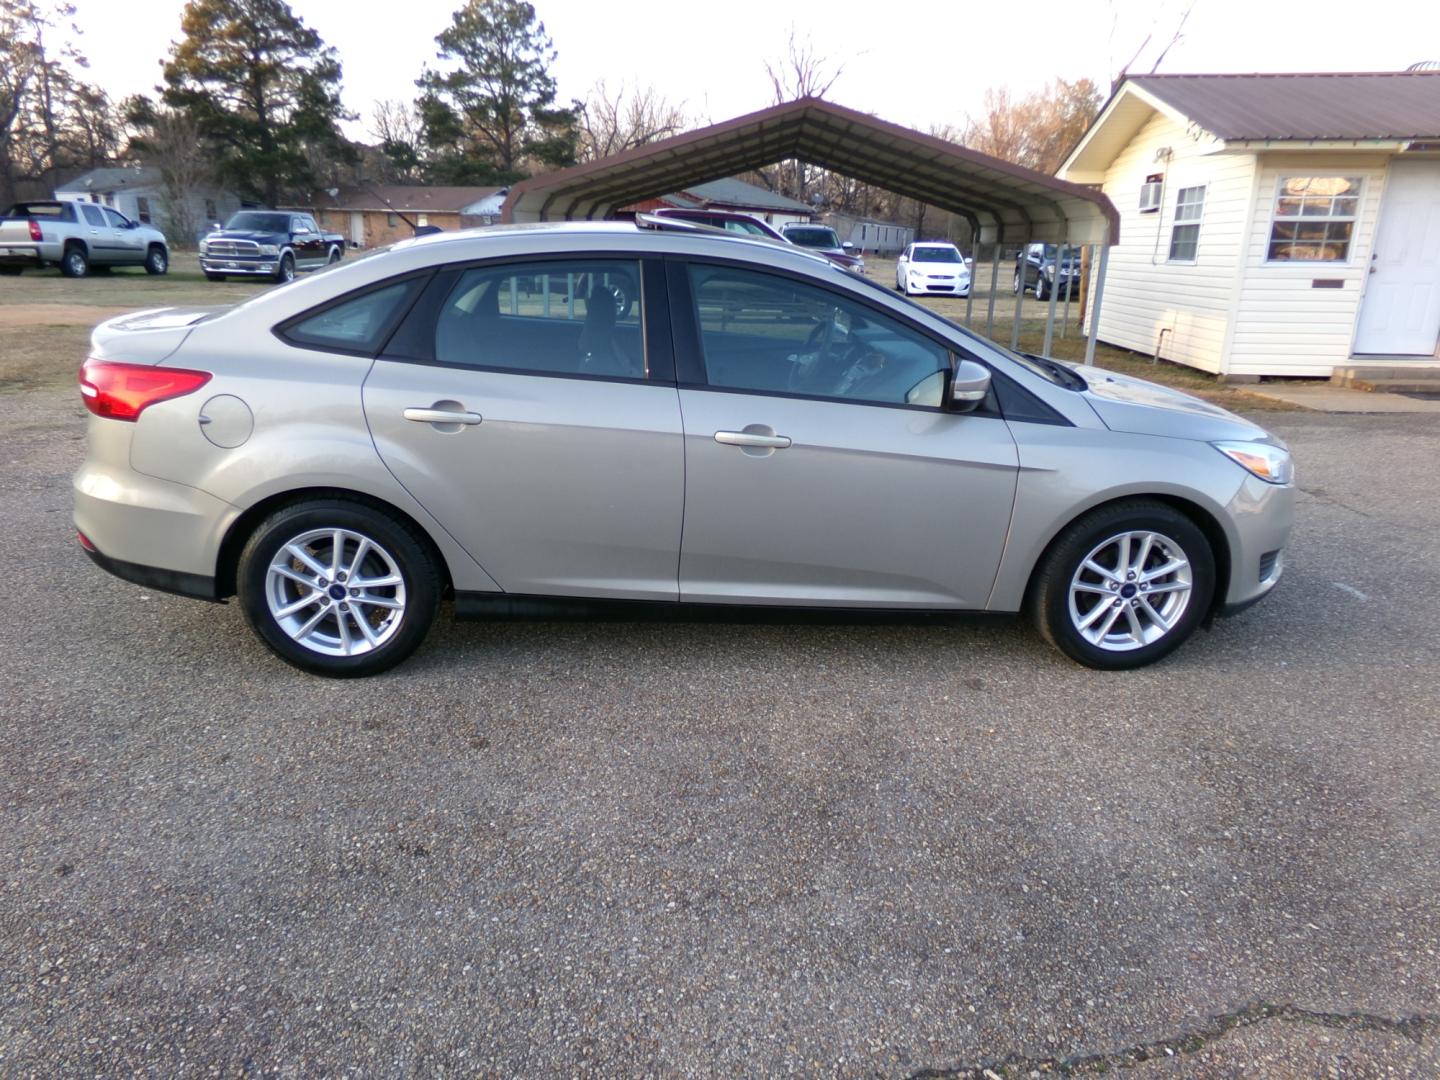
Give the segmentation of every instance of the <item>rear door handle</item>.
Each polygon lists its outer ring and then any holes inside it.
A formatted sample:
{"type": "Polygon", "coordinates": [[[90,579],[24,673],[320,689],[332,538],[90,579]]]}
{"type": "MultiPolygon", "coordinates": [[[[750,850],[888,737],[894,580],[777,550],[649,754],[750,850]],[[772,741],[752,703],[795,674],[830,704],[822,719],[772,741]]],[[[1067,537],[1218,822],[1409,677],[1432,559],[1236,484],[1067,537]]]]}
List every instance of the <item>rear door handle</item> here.
{"type": "Polygon", "coordinates": [[[468,411],[458,411],[421,407],[404,408],[403,415],[406,420],[420,423],[477,425],[481,423],[483,418],[480,414],[468,411]]]}
{"type": "Polygon", "coordinates": [[[743,431],[718,431],[713,435],[716,442],[725,445],[744,447],[778,449],[787,448],[792,445],[792,440],[788,437],[780,435],[766,435],[743,431]]]}

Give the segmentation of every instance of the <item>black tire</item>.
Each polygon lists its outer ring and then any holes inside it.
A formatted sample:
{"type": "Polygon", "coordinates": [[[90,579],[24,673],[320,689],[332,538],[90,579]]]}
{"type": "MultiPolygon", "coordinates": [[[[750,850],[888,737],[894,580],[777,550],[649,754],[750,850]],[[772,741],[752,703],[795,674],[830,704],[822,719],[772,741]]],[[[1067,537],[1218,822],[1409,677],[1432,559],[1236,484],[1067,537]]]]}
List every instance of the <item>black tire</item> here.
{"type": "Polygon", "coordinates": [[[292,253],[287,252],[282,255],[275,274],[274,279],[277,283],[292,281],[295,276],[295,262],[292,253]]]}
{"type": "Polygon", "coordinates": [[[1043,301],[1048,298],[1046,279],[1042,271],[1037,277],[1034,289],[1034,294],[1037,301],[1043,301]]]}
{"type": "Polygon", "coordinates": [[[60,267],[63,275],[72,278],[84,278],[89,272],[89,260],[83,245],[76,243],[71,243],[63,250],[60,267]]]}
{"type": "Polygon", "coordinates": [[[223,274],[206,271],[205,274],[206,279],[213,282],[223,282],[227,280],[227,276],[223,274]]]}
{"type": "Polygon", "coordinates": [[[343,254],[340,248],[336,247],[331,247],[327,261],[327,265],[332,265],[341,261],[343,254]]]}
{"type": "MultiPolygon", "coordinates": [[[[1163,502],[1136,499],[1107,505],[1085,514],[1063,530],[1042,559],[1032,579],[1026,606],[1044,639],[1081,665],[1102,670],[1134,669],[1158,661],[1184,643],[1208,616],[1216,585],[1215,557],[1206,536],[1190,517],[1163,502]],[[1122,651],[1094,644],[1077,629],[1071,613],[1071,585],[1085,559],[1106,540],[1131,531],[1152,531],[1178,546],[1188,562],[1191,579],[1188,600],[1167,631],[1148,643],[1122,651]]],[[[1135,592],[1135,586],[1122,585],[1132,606],[1148,601],[1146,596],[1135,592]]],[[[1100,594],[1094,606],[1108,607],[1114,604],[1124,609],[1125,601],[1117,592],[1115,602],[1100,594]]],[[[1152,558],[1169,558],[1165,552],[1152,552],[1152,558]]],[[[1082,619],[1093,609],[1078,612],[1082,619]]],[[[1144,625],[1156,625],[1141,616],[1144,625]]]]}
{"type": "Polygon", "coordinates": [[[1023,292],[1024,288],[1022,272],[1017,270],[1014,276],[1013,283],[1013,291],[1016,296],[1020,296],[1023,292]]]}
{"type": "Polygon", "coordinates": [[[154,276],[164,276],[168,271],[169,266],[168,255],[162,246],[155,244],[148,249],[144,265],[147,274],[154,276]]]}
{"type": "Polygon", "coordinates": [[[0,266],[0,276],[18,276],[22,271],[22,267],[18,266],[0,266]]]}
{"type": "MultiPolygon", "coordinates": [[[[363,677],[385,671],[407,658],[423,641],[438,612],[442,588],[439,568],[427,542],[412,527],[364,504],[337,498],[299,502],[282,508],[265,518],[252,532],[238,560],[237,583],[240,604],[255,634],[279,657],[297,668],[327,677],[363,677]],[[333,655],[295,641],[270,608],[270,564],[285,545],[309,532],[325,533],[337,529],[363,537],[386,553],[403,580],[404,606],[395,625],[387,625],[385,609],[371,608],[371,629],[379,631],[380,643],[356,655],[333,655]]],[[[314,631],[340,641],[338,621],[348,617],[336,609],[350,602],[346,634],[358,641],[357,602],[341,592],[332,602],[327,592],[280,583],[283,600],[316,596],[316,603],[294,617],[308,619],[328,605],[330,611],[314,631]]],[[[325,581],[327,590],[342,583],[325,581]]],[[[399,588],[379,591],[395,596],[399,588]]]]}

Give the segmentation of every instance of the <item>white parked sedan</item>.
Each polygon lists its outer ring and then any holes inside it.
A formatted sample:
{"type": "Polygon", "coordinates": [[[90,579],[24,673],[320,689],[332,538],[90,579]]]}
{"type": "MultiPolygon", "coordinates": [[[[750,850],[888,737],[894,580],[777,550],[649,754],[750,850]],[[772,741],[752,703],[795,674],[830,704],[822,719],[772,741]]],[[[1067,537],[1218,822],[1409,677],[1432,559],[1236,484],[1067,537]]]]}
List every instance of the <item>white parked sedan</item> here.
{"type": "Polygon", "coordinates": [[[940,294],[968,297],[971,285],[971,273],[956,245],[940,242],[912,243],[902,253],[897,262],[895,288],[907,295],[928,294],[940,294]]]}

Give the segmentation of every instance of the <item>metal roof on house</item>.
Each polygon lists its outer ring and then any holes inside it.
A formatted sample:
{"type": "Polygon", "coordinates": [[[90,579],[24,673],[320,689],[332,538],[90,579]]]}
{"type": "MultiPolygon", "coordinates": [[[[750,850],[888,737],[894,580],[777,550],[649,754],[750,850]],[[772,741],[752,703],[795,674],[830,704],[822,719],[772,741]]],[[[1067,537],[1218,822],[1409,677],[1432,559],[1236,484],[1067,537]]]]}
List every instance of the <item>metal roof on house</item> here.
{"type": "Polygon", "coordinates": [[[160,172],[157,168],[139,167],[104,167],[91,170],[63,184],[57,185],[56,191],[113,191],[128,188],[146,188],[159,186],[161,179],[160,172]]]}
{"type": "Polygon", "coordinates": [[[731,177],[687,186],[682,194],[698,199],[703,203],[715,203],[771,210],[790,211],[807,214],[811,212],[811,207],[804,203],[757,185],[731,177]]]}
{"type": "Polygon", "coordinates": [[[1440,138],[1440,71],[1366,73],[1148,75],[1127,77],[1125,82],[1145,90],[1219,138],[1228,141],[1267,140],[1402,140],[1440,138]]]}
{"type": "Polygon", "coordinates": [[[620,208],[794,157],[966,217],[984,242],[1041,240],[1107,244],[1119,240],[1119,214],[1104,193],[1031,170],[957,144],[813,97],[789,102],[563,170],[513,184],[504,204],[504,220],[517,222],[606,218],[620,208]]]}

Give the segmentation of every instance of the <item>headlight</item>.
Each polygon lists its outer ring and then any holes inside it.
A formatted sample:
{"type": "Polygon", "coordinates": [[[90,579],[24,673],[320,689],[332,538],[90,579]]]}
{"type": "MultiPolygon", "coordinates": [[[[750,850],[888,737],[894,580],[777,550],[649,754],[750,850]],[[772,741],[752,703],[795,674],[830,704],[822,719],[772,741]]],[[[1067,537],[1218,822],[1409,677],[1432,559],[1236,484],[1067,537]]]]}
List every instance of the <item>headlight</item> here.
{"type": "Polygon", "coordinates": [[[208,251],[208,241],[202,239],[199,244],[199,253],[203,255],[208,251]]]}
{"type": "Polygon", "coordinates": [[[277,245],[267,245],[260,245],[260,254],[264,256],[270,256],[272,257],[278,255],[279,249],[277,245]]]}
{"type": "Polygon", "coordinates": [[[1214,442],[1212,446],[1253,475],[1267,482],[1281,485],[1290,483],[1294,476],[1293,460],[1288,450],[1271,443],[1257,442],[1214,442]]]}

